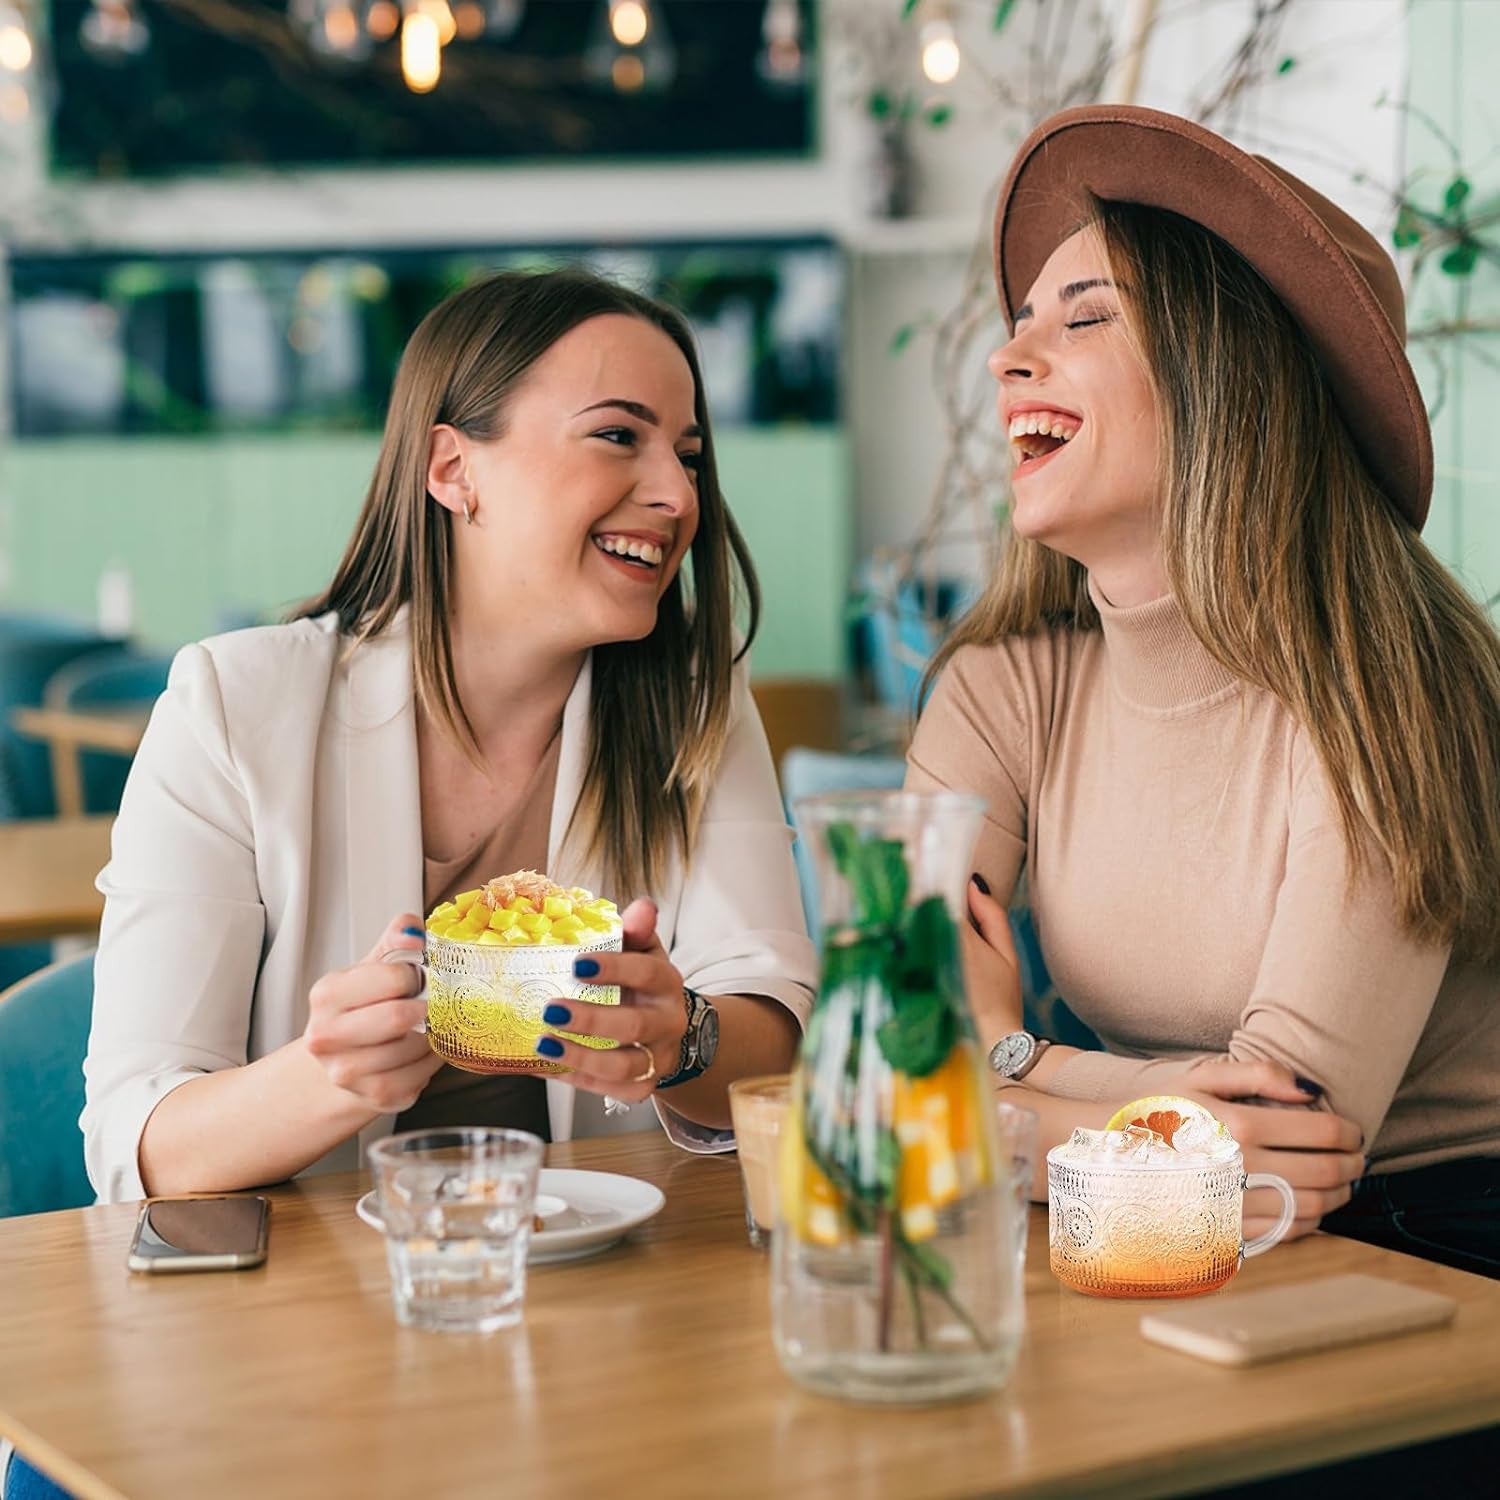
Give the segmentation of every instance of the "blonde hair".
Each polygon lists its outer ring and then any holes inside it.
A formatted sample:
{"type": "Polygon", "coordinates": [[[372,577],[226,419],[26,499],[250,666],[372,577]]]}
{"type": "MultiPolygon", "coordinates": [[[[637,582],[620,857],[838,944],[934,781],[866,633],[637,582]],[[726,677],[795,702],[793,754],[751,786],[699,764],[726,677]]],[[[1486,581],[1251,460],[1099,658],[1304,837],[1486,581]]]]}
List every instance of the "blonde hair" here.
{"type": "Polygon", "coordinates": [[[759,616],[759,592],[750,558],[719,487],[702,377],[689,327],[675,311],[581,269],[497,274],[455,293],[431,311],[413,333],[396,374],[376,469],[347,550],[327,590],[298,608],[295,619],[336,611],[341,629],[356,645],[387,630],[402,607],[409,604],[415,694],[421,709],[477,759],[480,749],[459,696],[449,631],[454,517],[429,497],[426,482],[429,436],[436,424],[448,424],[480,442],[504,436],[506,403],[533,365],[565,332],[598,315],[623,313],[663,330],[683,354],[693,375],[695,420],[702,430],[698,528],[686,562],[661,599],[654,631],[642,640],[604,644],[593,650],[591,728],[583,785],[574,819],[588,856],[602,858],[620,894],[654,891],[673,851],[686,859],[728,735],[732,668],[749,647],[759,616]],[[743,644],[735,650],[736,598],[744,600],[748,619],[743,644]]]}
{"type": "MultiPolygon", "coordinates": [[[[1336,800],[1353,874],[1361,868],[1371,841],[1390,867],[1401,926],[1419,942],[1452,944],[1467,957],[1500,957],[1500,640],[1484,611],[1457,584],[1375,483],[1355,449],[1307,340],[1256,271],[1229,245],[1186,218],[1138,205],[1095,202],[1092,219],[1123,297],[1124,316],[1156,390],[1160,438],[1163,557],[1168,579],[1192,633],[1223,667],[1282,702],[1312,740],[1336,800]]],[[[1080,564],[1012,534],[991,587],[947,639],[929,670],[929,681],[958,647],[1049,628],[1087,630],[1099,625],[1080,564]]]]}

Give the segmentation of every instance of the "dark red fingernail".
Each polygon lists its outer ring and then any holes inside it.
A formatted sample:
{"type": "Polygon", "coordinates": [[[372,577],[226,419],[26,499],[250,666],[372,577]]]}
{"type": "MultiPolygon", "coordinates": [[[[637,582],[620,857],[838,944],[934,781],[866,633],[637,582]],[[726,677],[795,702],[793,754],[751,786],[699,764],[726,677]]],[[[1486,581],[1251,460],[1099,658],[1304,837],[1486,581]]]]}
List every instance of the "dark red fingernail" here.
{"type": "Polygon", "coordinates": [[[1320,1097],[1324,1091],[1320,1085],[1299,1075],[1294,1075],[1294,1083],[1301,1091],[1315,1097],[1320,1097]]]}
{"type": "Polygon", "coordinates": [[[983,895],[990,896],[990,888],[987,882],[981,874],[976,871],[971,874],[971,880],[983,895]]]}

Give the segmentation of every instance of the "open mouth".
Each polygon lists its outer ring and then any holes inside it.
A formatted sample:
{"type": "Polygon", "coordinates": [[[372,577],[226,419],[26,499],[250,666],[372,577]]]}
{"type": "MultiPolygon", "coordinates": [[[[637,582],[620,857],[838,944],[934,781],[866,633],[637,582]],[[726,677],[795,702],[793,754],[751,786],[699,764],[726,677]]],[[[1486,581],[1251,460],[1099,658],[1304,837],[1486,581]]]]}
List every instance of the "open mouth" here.
{"type": "Polygon", "coordinates": [[[1064,448],[1076,436],[1082,425],[1082,420],[1068,413],[1046,411],[1034,411],[1016,414],[1010,422],[1008,437],[1017,462],[1016,477],[1031,473],[1064,448]]]}
{"type": "Polygon", "coordinates": [[[660,570],[666,554],[664,547],[638,538],[605,534],[591,537],[594,547],[612,561],[642,576],[652,576],[660,570]]]}

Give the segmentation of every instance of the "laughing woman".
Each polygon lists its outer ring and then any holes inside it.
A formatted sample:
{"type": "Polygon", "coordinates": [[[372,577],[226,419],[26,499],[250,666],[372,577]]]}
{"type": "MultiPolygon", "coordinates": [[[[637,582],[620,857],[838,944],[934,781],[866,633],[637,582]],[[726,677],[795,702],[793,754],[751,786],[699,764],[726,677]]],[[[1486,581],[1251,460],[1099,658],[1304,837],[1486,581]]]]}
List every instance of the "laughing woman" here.
{"type": "MultiPolygon", "coordinates": [[[[1420,541],[1433,475],[1428,421],[1403,348],[1404,303],[1395,269],[1374,239],[1339,209],[1283,171],[1180,118],[1114,106],[1070,111],[1045,122],[1022,147],[1000,199],[995,242],[1001,301],[1012,335],[989,361],[1016,461],[1012,531],[997,578],[948,643],[910,754],[910,785],[975,790],[990,802],[970,907],[987,942],[968,936],[977,1005],[1001,1082],[1042,1115],[1044,1145],[1141,1095],[1185,1092],[1209,1102],[1245,1147],[1248,1168],[1279,1171],[1296,1189],[1299,1231],[1319,1227],[1500,1275],[1500,643],[1487,618],[1420,541]],[[1049,974],[1106,1050],[1082,1052],[1025,1033],[1004,910],[1023,868],[1049,974]]],[[[1251,1194],[1247,1218],[1268,1212],[1251,1194]]]]}
{"type": "MultiPolygon", "coordinates": [[[[83,1120],[90,1177],[102,1199],[271,1184],[313,1167],[357,1166],[360,1143],[393,1128],[449,1123],[518,1125],[555,1140],[615,1127],[602,1100],[652,1101],[670,1136],[691,1150],[728,1148],[727,1083],[788,1065],[815,980],[784,819],[732,618],[737,588],[748,598],[752,635],[757,597],[749,560],[719,489],[701,376],[687,326],[671,310],[580,271],[500,275],[451,296],[422,322],[401,361],[374,477],[348,550],[329,588],[290,624],[214,638],[181,652],[133,767],[101,885],[105,898],[83,1120]],[[413,1028],[423,1014],[410,967],[380,955],[422,945],[423,909],[517,867],[636,901],[624,911],[625,953],[601,959],[600,981],[624,986],[620,1007],[575,1004],[567,1028],[617,1039],[610,1052],[547,1036],[539,1048],[577,1068],[566,1081],[468,1075],[444,1066],[413,1028]]],[[[622,1128],[654,1122],[637,1108],[622,1128]]]]}

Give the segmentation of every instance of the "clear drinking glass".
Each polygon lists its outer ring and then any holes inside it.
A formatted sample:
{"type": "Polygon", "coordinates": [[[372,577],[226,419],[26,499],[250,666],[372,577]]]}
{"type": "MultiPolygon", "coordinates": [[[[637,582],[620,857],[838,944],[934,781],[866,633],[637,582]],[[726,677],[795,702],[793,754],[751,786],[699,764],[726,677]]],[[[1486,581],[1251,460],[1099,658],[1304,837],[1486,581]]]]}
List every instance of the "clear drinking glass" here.
{"type": "Polygon", "coordinates": [[[1035,1155],[1039,1141],[1039,1117],[1035,1111],[1005,1102],[998,1102],[995,1113],[1001,1155],[1010,1165],[1010,1182],[1013,1200],[1018,1272],[1024,1285],[1024,1278],[1030,1215],[1030,1193],[1035,1155]]]}
{"type": "Polygon", "coordinates": [[[787,1112],[791,1081],[790,1075],[783,1074],[739,1079],[729,1085],[730,1110],[745,1193],[747,1231],[750,1243],[757,1248],[768,1248],[776,1222],[777,1192],[777,1156],[782,1125],[787,1112]]]}
{"type": "Polygon", "coordinates": [[[400,1323],[429,1330],[485,1333],[516,1324],[522,1315],[526,1283],[526,1263],[544,1142],[531,1133],[497,1128],[459,1127],[397,1134],[372,1143],[369,1151],[385,1238],[395,1314],[400,1323]]]}
{"type": "Polygon", "coordinates": [[[796,814],[817,866],[823,960],[819,994],[804,1039],[781,1143],[778,1223],[773,1239],[773,1329],[780,1362],[795,1380],[825,1394],[872,1401],[922,1403],[974,1395],[1001,1386],[1013,1368],[1023,1322],[1012,1167],[998,1145],[992,1083],[968,1013],[958,944],[972,852],[984,803],[956,794],[838,794],[799,801],[796,814]]]}
{"type": "Polygon", "coordinates": [[[1218,1290],[1236,1274],[1243,1259],[1266,1251],[1286,1234],[1296,1214],[1292,1187],[1277,1174],[1245,1173],[1241,1151],[1232,1141],[1218,1158],[1182,1157],[1168,1146],[1143,1140],[1150,1131],[1075,1131],[1073,1140],[1048,1152],[1050,1266],[1060,1282],[1081,1293],[1110,1298],[1164,1298],[1190,1296],[1218,1290]],[[1280,1219],[1270,1230],[1246,1243],[1242,1239],[1243,1193],[1246,1187],[1274,1187],[1283,1198],[1280,1219]],[[1137,1141],[1110,1142],[1105,1137],[1135,1137],[1137,1141]]]}

